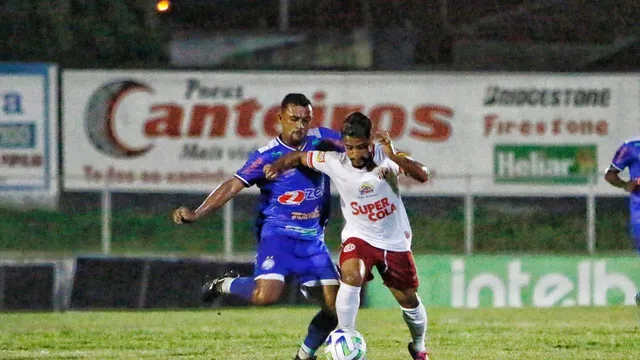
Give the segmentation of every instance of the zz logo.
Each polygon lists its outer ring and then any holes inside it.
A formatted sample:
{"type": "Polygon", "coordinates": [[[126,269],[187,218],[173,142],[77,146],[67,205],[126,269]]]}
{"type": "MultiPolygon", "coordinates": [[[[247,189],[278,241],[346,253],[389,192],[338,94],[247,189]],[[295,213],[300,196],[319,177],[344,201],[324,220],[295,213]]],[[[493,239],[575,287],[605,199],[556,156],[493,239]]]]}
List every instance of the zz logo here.
{"type": "Polygon", "coordinates": [[[320,198],[323,194],[323,186],[318,188],[312,188],[301,190],[289,191],[279,196],[277,199],[280,204],[287,205],[297,205],[301,204],[304,200],[312,200],[320,198]]]}

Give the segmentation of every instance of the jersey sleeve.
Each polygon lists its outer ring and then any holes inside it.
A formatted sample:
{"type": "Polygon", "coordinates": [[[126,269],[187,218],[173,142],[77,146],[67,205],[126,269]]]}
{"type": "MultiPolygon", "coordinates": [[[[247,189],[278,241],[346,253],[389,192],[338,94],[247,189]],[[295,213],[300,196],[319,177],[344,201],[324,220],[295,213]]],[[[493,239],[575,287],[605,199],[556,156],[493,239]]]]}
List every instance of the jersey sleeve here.
{"type": "Polygon", "coordinates": [[[263,153],[257,151],[252,154],[246,162],[243,167],[236,172],[235,177],[242,181],[246,187],[250,187],[257,183],[259,180],[264,179],[264,175],[263,170],[264,166],[268,164],[268,160],[270,157],[263,153]]]}
{"type": "Polygon", "coordinates": [[[333,151],[344,152],[344,144],[342,140],[341,134],[333,130],[328,128],[322,127],[318,128],[321,140],[319,144],[315,149],[322,151],[333,151]]]}
{"type": "Polygon", "coordinates": [[[384,152],[383,147],[375,143],[374,148],[374,162],[379,166],[388,167],[394,174],[398,175],[401,171],[399,165],[390,159],[384,152]]]}
{"type": "Polygon", "coordinates": [[[617,150],[612,160],[611,165],[615,168],[621,171],[625,169],[631,162],[633,158],[633,151],[629,150],[629,145],[625,143],[617,150]]]}
{"type": "Polygon", "coordinates": [[[310,168],[317,170],[331,177],[337,174],[341,165],[340,161],[338,157],[339,153],[335,152],[315,151],[307,152],[306,159],[308,164],[310,168]]]}

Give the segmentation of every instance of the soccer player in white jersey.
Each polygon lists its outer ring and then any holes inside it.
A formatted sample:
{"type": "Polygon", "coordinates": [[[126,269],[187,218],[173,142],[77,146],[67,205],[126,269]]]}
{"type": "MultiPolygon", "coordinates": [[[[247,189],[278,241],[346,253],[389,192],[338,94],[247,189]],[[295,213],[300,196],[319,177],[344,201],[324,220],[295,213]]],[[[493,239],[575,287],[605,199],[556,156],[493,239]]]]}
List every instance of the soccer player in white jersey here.
{"type": "Polygon", "coordinates": [[[289,153],[271,165],[265,166],[264,172],[267,179],[273,179],[289,169],[302,165],[324,173],[330,177],[340,193],[342,211],[346,224],[342,232],[342,243],[340,257],[341,280],[336,302],[339,328],[354,329],[360,302],[360,295],[362,283],[373,279],[372,268],[376,267],[385,284],[390,290],[402,309],[404,319],[409,328],[412,340],[407,347],[413,359],[424,360],[430,358],[425,348],[425,335],[427,327],[427,313],[417,293],[419,283],[411,248],[412,231],[398,188],[398,176],[402,173],[420,182],[428,181],[428,170],[421,164],[395,151],[388,133],[376,134],[376,144],[371,141],[372,122],[363,113],[355,112],[346,118],[341,132],[346,153],[315,151],[289,153]]]}

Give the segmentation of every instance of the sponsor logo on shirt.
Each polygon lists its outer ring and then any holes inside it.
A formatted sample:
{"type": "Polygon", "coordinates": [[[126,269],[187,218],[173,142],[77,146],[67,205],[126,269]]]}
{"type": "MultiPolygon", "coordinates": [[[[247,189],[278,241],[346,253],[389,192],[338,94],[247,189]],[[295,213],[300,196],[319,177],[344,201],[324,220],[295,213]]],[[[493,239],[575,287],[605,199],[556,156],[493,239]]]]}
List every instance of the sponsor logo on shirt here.
{"type": "Polygon", "coordinates": [[[351,202],[350,204],[353,210],[352,213],[354,215],[362,215],[368,217],[369,220],[375,222],[381,220],[395,212],[397,208],[395,204],[389,202],[388,198],[384,198],[382,199],[371,203],[361,204],[357,202],[351,202]]]}
{"type": "Polygon", "coordinates": [[[320,210],[317,206],[313,212],[306,213],[298,212],[291,212],[291,219],[296,220],[306,220],[318,218],[321,216],[320,210]]]}
{"type": "Polygon", "coordinates": [[[325,152],[317,152],[316,155],[316,162],[320,163],[324,163],[326,161],[325,156],[325,152]]]}
{"type": "Polygon", "coordinates": [[[258,158],[241,172],[242,174],[249,175],[254,171],[258,169],[263,163],[264,162],[262,158],[258,158]]]}
{"type": "Polygon", "coordinates": [[[370,184],[365,182],[359,187],[359,191],[360,195],[366,195],[370,194],[374,192],[374,186],[370,184]]]}
{"type": "Polygon", "coordinates": [[[301,204],[304,200],[313,200],[321,198],[324,192],[324,187],[319,187],[317,188],[312,188],[301,190],[290,191],[286,192],[278,197],[277,199],[280,204],[287,205],[297,205],[301,204]]]}
{"type": "Polygon", "coordinates": [[[285,226],[285,229],[298,233],[302,235],[314,236],[318,234],[318,231],[315,229],[305,228],[294,226],[293,226],[287,225],[289,226],[285,226]]]}
{"type": "Polygon", "coordinates": [[[350,252],[354,250],[355,250],[356,246],[354,245],[356,244],[350,243],[344,247],[343,252],[350,252]]]}
{"type": "Polygon", "coordinates": [[[280,174],[280,176],[284,178],[288,178],[292,176],[296,175],[298,170],[294,168],[295,169],[291,169],[287,170],[280,174]]]}

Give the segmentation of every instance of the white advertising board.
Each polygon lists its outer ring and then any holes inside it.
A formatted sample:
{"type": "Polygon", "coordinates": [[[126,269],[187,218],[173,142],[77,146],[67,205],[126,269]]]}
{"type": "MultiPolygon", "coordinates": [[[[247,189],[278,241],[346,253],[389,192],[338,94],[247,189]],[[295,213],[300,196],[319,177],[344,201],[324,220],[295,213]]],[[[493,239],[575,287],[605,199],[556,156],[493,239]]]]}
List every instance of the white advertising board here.
{"type": "Polygon", "coordinates": [[[455,106],[461,122],[465,122],[471,132],[466,150],[473,159],[473,164],[465,169],[473,176],[472,186],[474,193],[504,194],[585,194],[593,181],[594,191],[599,194],[623,194],[620,189],[615,189],[604,181],[603,174],[619,145],[626,139],[635,135],[640,129],[638,115],[638,81],[632,77],[623,76],[569,75],[502,75],[474,77],[475,81],[461,92],[460,98],[469,100],[455,106]]]}
{"type": "Polygon", "coordinates": [[[424,185],[403,181],[403,191],[413,194],[465,194],[469,189],[478,194],[548,195],[586,193],[591,178],[598,179],[595,190],[600,193],[618,193],[594,176],[607,166],[617,146],[638,129],[638,80],[628,76],[559,75],[528,75],[524,74],[482,75],[461,74],[247,73],[112,71],[70,71],[63,72],[65,187],[72,190],[98,190],[106,186],[124,191],[210,191],[240,168],[251,151],[264,145],[279,133],[274,115],[283,97],[290,92],[305,93],[314,104],[315,125],[339,128],[344,117],[352,111],[362,111],[372,119],[377,129],[390,132],[398,147],[409,152],[433,171],[433,180],[424,185]]]}
{"type": "Polygon", "coordinates": [[[28,208],[39,207],[51,208],[57,206],[59,188],[58,183],[58,115],[57,70],[56,65],[23,63],[0,63],[0,203],[28,208]]]}

